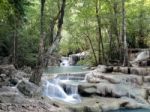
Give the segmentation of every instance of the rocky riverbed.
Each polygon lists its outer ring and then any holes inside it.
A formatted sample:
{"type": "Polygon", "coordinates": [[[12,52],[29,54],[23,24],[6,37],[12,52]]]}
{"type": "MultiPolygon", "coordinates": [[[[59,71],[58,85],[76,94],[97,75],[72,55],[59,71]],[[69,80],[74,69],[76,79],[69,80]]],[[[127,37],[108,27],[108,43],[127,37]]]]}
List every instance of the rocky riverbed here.
{"type": "Polygon", "coordinates": [[[137,109],[138,108],[150,108],[150,75],[149,68],[137,68],[119,67],[115,67],[99,66],[85,75],[85,82],[78,85],[78,92],[81,97],[81,103],[75,104],[71,104],[58,100],[52,100],[42,95],[42,91],[43,91],[42,87],[43,86],[39,87],[28,81],[31,74],[18,70],[17,71],[13,65],[0,66],[0,112],[100,112],[116,110],[123,108],[137,109]]]}

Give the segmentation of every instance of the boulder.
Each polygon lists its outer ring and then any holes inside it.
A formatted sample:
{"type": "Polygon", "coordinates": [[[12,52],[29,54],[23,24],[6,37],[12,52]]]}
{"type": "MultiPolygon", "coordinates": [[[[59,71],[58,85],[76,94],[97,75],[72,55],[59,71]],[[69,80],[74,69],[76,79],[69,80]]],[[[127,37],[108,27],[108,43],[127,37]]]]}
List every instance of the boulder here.
{"type": "MultiPolygon", "coordinates": [[[[8,86],[13,85],[11,83],[14,78],[15,80],[15,75],[17,71],[13,65],[0,65],[0,86],[8,86]]],[[[13,83],[14,85],[16,84],[14,83],[13,83]]]]}
{"type": "Polygon", "coordinates": [[[7,87],[3,87],[1,88],[0,89],[0,103],[19,103],[17,104],[22,103],[24,103],[26,101],[24,97],[21,95],[19,93],[16,88],[7,87]]]}
{"type": "Polygon", "coordinates": [[[16,78],[20,80],[24,78],[28,78],[32,75],[30,74],[28,74],[22,71],[18,70],[15,75],[16,78]]]}
{"type": "Polygon", "coordinates": [[[130,70],[131,74],[134,74],[144,76],[150,75],[150,68],[146,68],[136,67],[131,67],[130,70]]]}
{"type": "Polygon", "coordinates": [[[82,96],[87,96],[96,95],[106,97],[118,98],[123,97],[130,97],[134,99],[138,99],[142,98],[143,99],[147,99],[148,95],[147,97],[148,93],[146,89],[144,89],[140,88],[135,86],[135,87],[130,85],[120,84],[114,84],[106,83],[102,83],[94,84],[89,83],[85,84],[79,84],[78,89],[79,94],[82,96]]]}
{"type": "Polygon", "coordinates": [[[91,72],[87,74],[86,73],[86,78],[84,78],[88,81],[86,82],[93,83],[108,82],[113,84],[126,83],[126,84],[131,83],[138,85],[142,85],[143,84],[143,80],[142,76],[132,75],[134,74],[129,75],[120,73],[114,73],[108,74],[107,72],[107,74],[95,72],[96,71],[93,71],[91,72]]]}
{"type": "Polygon", "coordinates": [[[31,67],[27,66],[23,66],[21,69],[21,71],[22,71],[28,74],[32,74],[32,70],[31,67]]]}
{"type": "Polygon", "coordinates": [[[26,96],[31,97],[35,97],[41,95],[41,87],[38,86],[26,80],[22,80],[18,85],[17,87],[20,92],[26,96]]]}
{"type": "Polygon", "coordinates": [[[97,93],[97,89],[95,84],[87,83],[83,83],[85,84],[80,84],[78,87],[78,91],[80,95],[84,96],[88,96],[93,95],[97,93]]]}
{"type": "Polygon", "coordinates": [[[111,66],[102,65],[98,65],[98,66],[95,70],[96,72],[101,73],[109,73],[113,71],[113,67],[111,66]]]}
{"type": "Polygon", "coordinates": [[[15,76],[14,75],[17,71],[14,66],[15,65],[0,65],[0,74],[6,74],[6,76],[11,77],[15,76]]]}
{"type": "Polygon", "coordinates": [[[150,84],[150,76],[145,76],[144,78],[144,82],[149,82],[150,84]]]}

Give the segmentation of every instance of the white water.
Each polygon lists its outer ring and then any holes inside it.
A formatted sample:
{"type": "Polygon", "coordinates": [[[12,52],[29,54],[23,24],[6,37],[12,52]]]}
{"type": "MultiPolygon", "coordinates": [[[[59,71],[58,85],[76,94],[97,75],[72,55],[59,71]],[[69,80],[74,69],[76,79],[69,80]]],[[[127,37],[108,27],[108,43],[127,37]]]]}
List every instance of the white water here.
{"type": "Polygon", "coordinates": [[[62,79],[57,78],[55,79],[54,79],[50,81],[48,81],[46,82],[45,95],[51,99],[55,99],[60,100],[71,103],[80,103],[81,101],[80,96],[78,94],[78,85],[76,84],[72,84],[70,79],[69,81],[67,78],[62,80],[62,79]]]}
{"type": "Polygon", "coordinates": [[[142,51],[144,52],[140,52],[137,56],[135,60],[131,61],[131,63],[134,63],[139,61],[142,60],[148,59],[150,55],[150,52],[148,51],[142,51]]]}
{"type": "Polygon", "coordinates": [[[68,57],[62,57],[61,59],[62,63],[61,61],[60,66],[66,66],[66,67],[70,65],[69,62],[68,57]]]}

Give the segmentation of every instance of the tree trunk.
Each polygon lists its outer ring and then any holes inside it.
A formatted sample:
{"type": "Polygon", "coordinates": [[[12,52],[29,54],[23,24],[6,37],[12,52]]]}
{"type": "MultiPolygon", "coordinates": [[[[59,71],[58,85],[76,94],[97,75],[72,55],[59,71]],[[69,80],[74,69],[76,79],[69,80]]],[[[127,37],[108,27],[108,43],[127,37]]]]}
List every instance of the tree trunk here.
{"type": "Polygon", "coordinates": [[[102,64],[105,64],[105,62],[104,49],[103,42],[101,30],[101,18],[99,14],[99,10],[101,10],[99,6],[100,6],[99,0],[96,0],[96,15],[98,27],[98,50],[99,54],[98,52],[99,58],[99,65],[102,60],[102,64]],[[101,56],[101,51],[102,53],[102,59],[101,56]]]}
{"type": "MultiPolygon", "coordinates": [[[[86,38],[85,41],[87,39],[89,42],[90,46],[92,50],[93,56],[94,56],[95,64],[98,65],[98,63],[96,53],[94,49],[94,48],[91,38],[90,38],[88,29],[87,28],[86,33],[83,34],[87,37],[86,38]]],[[[86,22],[84,20],[84,25],[86,25],[86,22]]]]}
{"type": "Polygon", "coordinates": [[[14,31],[13,34],[13,51],[12,62],[15,66],[16,62],[16,37],[17,39],[16,35],[16,31],[14,31]]]}
{"type": "Polygon", "coordinates": [[[115,0],[113,5],[114,15],[114,33],[116,37],[117,43],[116,48],[117,46],[117,51],[118,57],[116,57],[120,59],[120,51],[121,45],[119,36],[118,27],[118,16],[117,18],[118,10],[118,1],[115,0]]]}
{"type": "Polygon", "coordinates": [[[49,42],[49,46],[51,46],[54,40],[54,28],[56,24],[56,22],[58,19],[60,15],[60,10],[57,15],[50,20],[50,35],[49,42]]]}
{"type": "Polygon", "coordinates": [[[63,22],[64,14],[65,10],[64,12],[65,8],[66,0],[62,0],[62,6],[61,4],[60,14],[58,18],[58,23],[57,27],[58,29],[56,35],[57,36],[52,35],[50,36],[54,37],[52,44],[49,48],[48,51],[49,54],[51,54],[55,51],[58,46],[61,39],[61,33],[63,22]]]}
{"type": "Polygon", "coordinates": [[[40,36],[39,49],[38,58],[37,62],[38,60],[36,68],[33,74],[30,78],[29,81],[35,83],[37,85],[39,85],[41,80],[42,72],[43,74],[44,64],[44,37],[45,39],[44,30],[44,8],[45,0],[41,0],[41,17],[40,21],[41,23],[40,32],[40,36]]]}
{"type": "Polygon", "coordinates": [[[17,30],[18,26],[17,28],[17,22],[15,22],[15,24],[13,34],[13,51],[12,55],[13,53],[12,58],[12,64],[16,66],[17,66],[17,49],[18,39],[17,34],[17,30]]]}
{"type": "Polygon", "coordinates": [[[139,33],[138,46],[140,48],[145,48],[146,47],[144,43],[144,13],[143,9],[144,5],[143,7],[144,1],[145,0],[142,0],[140,6],[140,14],[138,18],[139,20],[138,19],[139,23],[139,33]]]}
{"type": "Polygon", "coordinates": [[[45,63],[44,61],[46,67],[47,65],[48,67],[48,61],[50,57],[50,55],[52,55],[54,51],[58,48],[59,44],[60,41],[62,37],[61,38],[61,33],[63,22],[64,14],[65,12],[66,0],[62,0],[62,2],[60,10],[56,16],[56,18],[55,16],[51,22],[53,23],[50,23],[50,38],[51,38],[49,43],[49,47],[46,53],[45,54],[45,63]],[[58,20],[58,22],[56,36],[54,34],[54,27],[57,20],[58,20]]]}
{"type": "MultiPolygon", "coordinates": [[[[112,25],[110,25],[108,33],[109,33],[109,60],[108,58],[109,61],[112,60],[112,52],[113,54],[112,49],[112,44],[113,40],[112,31],[112,25]]],[[[110,24],[113,24],[111,22],[113,21],[110,20],[110,24]]]]}
{"type": "Polygon", "coordinates": [[[126,16],[125,7],[125,0],[122,0],[122,36],[124,48],[124,60],[123,64],[124,66],[128,66],[128,49],[127,45],[126,32],[126,19],[125,14],[126,16]]]}

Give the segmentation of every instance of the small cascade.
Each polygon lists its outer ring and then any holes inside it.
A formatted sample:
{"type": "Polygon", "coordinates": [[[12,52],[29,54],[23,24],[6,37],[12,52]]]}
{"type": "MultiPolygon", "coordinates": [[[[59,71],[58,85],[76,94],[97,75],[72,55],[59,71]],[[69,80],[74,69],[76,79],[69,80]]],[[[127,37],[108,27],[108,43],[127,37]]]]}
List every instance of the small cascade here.
{"type": "Polygon", "coordinates": [[[62,77],[64,78],[60,77],[56,77],[55,79],[50,80],[49,79],[46,83],[44,94],[45,95],[51,99],[55,99],[60,100],[71,103],[80,103],[81,101],[81,99],[78,93],[78,85],[77,83],[73,83],[73,80],[70,80],[67,76],[66,78],[62,77]]]}
{"type": "Polygon", "coordinates": [[[61,60],[60,66],[66,66],[66,67],[70,65],[69,62],[68,57],[62,57],[61,60]]]}

